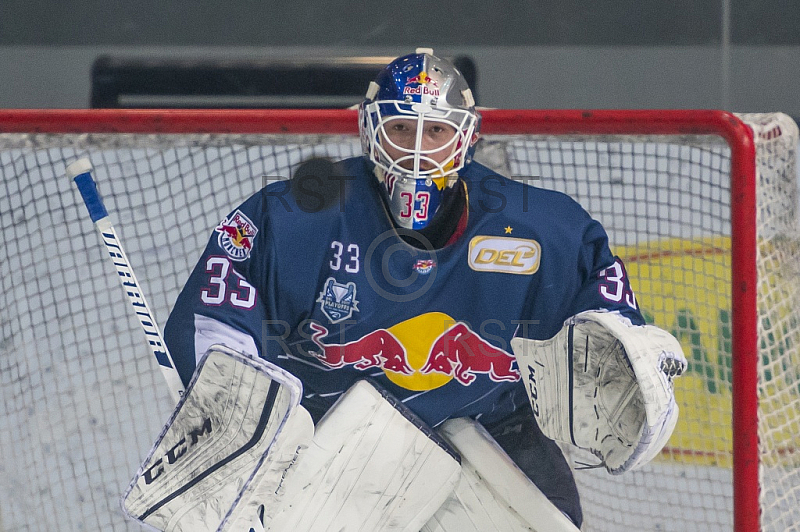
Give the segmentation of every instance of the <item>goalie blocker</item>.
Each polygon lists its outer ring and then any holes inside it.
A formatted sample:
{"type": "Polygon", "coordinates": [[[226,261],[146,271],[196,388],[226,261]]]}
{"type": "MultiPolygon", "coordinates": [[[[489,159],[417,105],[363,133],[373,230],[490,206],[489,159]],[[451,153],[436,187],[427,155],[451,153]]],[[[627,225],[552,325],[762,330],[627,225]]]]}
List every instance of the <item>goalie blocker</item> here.
{"type": "Polygon", "coordinates": [[[526,388],[536,420],[545,435],[554,440],[567,443],[592,452],[611,474],[618,474],[645,464],[657,455],[667,442],[677,422],[678,407],[675,401],[672,380],[685,370],[687,363],[679,342],[666,331],[650,325],[635,326],[618,313],[602,311],[586,311],[570,318],[552,339],[541,341],[514,337],[511,345],[526,383],[526,388]]]}
{"type": "Polygon", "coordinates": [[[208,532],[216,531],[234,503],[254,492],[254,481],[262,478],[255,473],[269,471],[277,472],[265,482],[271,486],[260,503],[271,506],[280,504],[282,492],[279,483],[293,465],[297,454],[312,440],[313,424],[309,414],[299,405],[302,389],[300,381],[282,369],[221,346],[214,346],[201,360],[185,394],[123,497],[123,509],[127,515],[158,530],[208,532]]]}
{"type": "Polygon", "coordinates": [[[215,345],[203,356],[185,394],[123,498],[123,509],[129,516],[161,531],[240,532],[251,530],[336,531],[352,529],[417,532],[449,496],[457,484],[461,471],[458,454],[437,434],[392,397],[364,380],[353,385],[314,428],[309,413],[299,404],[303,386],[295,377],[266,361],[215,345]]]}

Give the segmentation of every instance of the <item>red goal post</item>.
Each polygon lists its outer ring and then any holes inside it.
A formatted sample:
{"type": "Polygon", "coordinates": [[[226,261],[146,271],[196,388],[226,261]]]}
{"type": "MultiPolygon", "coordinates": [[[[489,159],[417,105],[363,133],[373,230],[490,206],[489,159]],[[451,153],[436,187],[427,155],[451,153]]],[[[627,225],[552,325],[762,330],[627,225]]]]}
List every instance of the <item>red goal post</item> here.
{"type": "MultiPolygon", "coordinates": [[[[602,144],[600,155],[553,155],[554,148],[542,148],[551,158],[573,160],[628,160],[682,151],[661,146],[702,144],[713,137],[723,146],[723,167],[720,171],[729,170],[729,206],[720,208],[730,217],[730,303],[730,375],[730,416],[732,439],[732,521],[736,532],[772,529],[760,519],[763,514],[761,459],[763,439],[759,433],[760,378],[760,349],[766,341],[758,335],[762,322],[758,301],[759,283],[767,282],[757,266],[759,251],[757,178],[759,174],[757,148],[759,141],[782,135],[794,135],[792,150],[797,146],[797,133],[784,121],[759,129],[758,123],[766,118],[742,117],[727,112],[707,110],[567,110],[563,111],[503,110],[483,110],[481,132],[489,139],[505,139],[521,143],[509,150],[517,153],[538,142],[555,144],[560,149],[571,149],[581,143],[602,144]],[[616,142],[648,144],[646,148],[617,147],[616,142]]],[[[69,146],[80,145],[75,151],[91,152],[94,139],[108,135],[113,137],[162,136],[166,139],[188,135],[222,136],[253,135],[285,136],[292,145],[305,136],[357,136],[357,113],[346,110],[0,110],[0,153],[8,151],[4,181],[17,179],[15,162],[27,150],[47,152],[47,139],[56,139],[54,145],[62,146],[60,139],[70,137],[69,146]],[[26,137],[36,139],[31,145],[20,139],[26,137]]],[[[11,210],[26,208],[24,186],[13,187],[10,196],[18,195],[20,199],[7,201],[11,210]]],[[[616,171],[623,177],[642,169],[659,168],[661,163],[647,163],[641,168],[634,162],[616,171]]],[[[798,450],[789,445],[781,451],[790,467],[798,468],[798,450]]],[[[799,488],[778,504],[800,506],[799,488]]],[[[3,321],[27,321],[17,316],[5,316],[15,301],[4,300],[3,321]]],[[[794,417],[799,408],[793,403],[789,409],[789,424],[800,431],[800,421],[794,417]]],[[[14,265],[7,254],[0,254],[4,277],[14,265]]],[[[791,363],[800,363],[793,341],[786,344],[791,363]]],[[[4,238],[18,219],[3,215],[4,238]]],[[[658,213],[670,209],[659,199],[646,212],[658,213]]],[[[63,170],[62,162],[49,155],[44,163],[63,170]]],[[[220,217],[236,205],[219,205],[215,216],[220,217]]],[[[23,389],[16,402],[23,402],[29,398],[23,389]]],[[[0,450],[12,444],[12,440],[0,440],[0,450]]],[[[0,509],[0,522],[9,527],[6,517],[0,509]]],[[[143,454],[147,448],[141,447],[127,452],[143,454]]],[[[5,505],[7,493],[0,493],[1,508],[5,505]]],[[[592,525],[589,513],[586,524],[603,530],[603,525],[592,525]]],[[[123,242],[128,231],[123,222],[121,229],[123,242]]],[[[664,197],[677,197],[680,191],[665,193],[664,197]]],[[[145,286],[154,279],[144,275],[142,281],[145,286]]],[[[634,199],[646,197],[646,192],[636,192],[634,199]]],[[[0,365],[0,373],[11,371],[7,365],[0,365]]],[[[519,161],[522,168],[530,168],[529,161],[519,161]]],[[[129,161],[128,167],[139,168],[137,161],[129,161]]],[[[696,346],[690,337],[687,353],[696,346]]],[[[796,374],[786,381],[796,386],[796,374]]],[[[103,183],[98,182],[101,193],[108,190],[103,183]]],[[[584,190],[583,184],[576,183],[573,189],[584,190]]],[[[12,502],[12,507],[24,508],[24,504],[12,502]]],[[[632,274],[633,286],[637,288],[637,276],[632,274]]],[[[725,371],[704,369],[706,374],[725,371]]],[[[789,401],[800,401],[792,392],[789,401]]],[[[585,205],[591,214],[596,214],[590,205],[585,205]]],[[[706,158],[705,153],[688,157],[706,158]]],[[[584,197],[593,198],[592,188],[584,197]]],[[[682,163],[676,162],[673,168],[682,168],[682,163]]],[[[689,204],[691,197],[678,201],[689,204]]],[[[573,175],[585,175],[582,169],[573,175]]],[[[72,220],[72,214],[62,218],[72,220]]]]}

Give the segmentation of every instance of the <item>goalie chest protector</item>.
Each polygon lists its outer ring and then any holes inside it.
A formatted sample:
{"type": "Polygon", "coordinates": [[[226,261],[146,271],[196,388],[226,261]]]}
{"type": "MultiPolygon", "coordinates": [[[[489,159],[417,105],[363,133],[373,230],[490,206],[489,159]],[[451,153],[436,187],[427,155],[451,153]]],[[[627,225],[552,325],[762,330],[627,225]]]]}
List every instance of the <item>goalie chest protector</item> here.
{"type": "MultiPolygon", "coordinates": [[[[515,336],[546,340],[558,332],[566,318],[584,310],[602,308],[620,311],[638,325],[643,323],[621,261],[612,255],[604,229],[568,196],[506,179],[474,161],[461,174],[467,189],[469,212],[464,232],[456,241],[440,249],[410,246],[398,235],[382,199],[383,191],[365,160],[359,157],[336,163],[334,175],[295,184],[295,191],[284,181],[272,183],[240,205],[216,227],[203,254],[178,299],[165,329],[166,340],[184,381],[188,381],[194,368],[195,314],[210,318],[251,336],[260,355],[288,370],[304,383],[304,404],[316,419],[355,381],[370,376],[433,427],[449,418],[483,415],[482,421],[501,418],[528,401],[509,342],[515,336]],[[335,198],[323,197],[335,189],[335,198]]],[[[409,208],[425,208],[425,197],[409,198],[409,208]]]]}

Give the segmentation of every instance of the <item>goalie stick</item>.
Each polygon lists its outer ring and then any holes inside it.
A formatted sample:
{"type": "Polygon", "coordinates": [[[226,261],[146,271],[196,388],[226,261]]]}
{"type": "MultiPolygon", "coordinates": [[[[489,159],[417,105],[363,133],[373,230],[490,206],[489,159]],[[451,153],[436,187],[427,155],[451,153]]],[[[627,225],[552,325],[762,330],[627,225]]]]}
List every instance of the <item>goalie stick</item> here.
{"type": "Polygon", "coordinates": [[[176,404],[184,392],[184,387],[170,355],[154,316],[147,302],[120,241],[111,223],[108,213],[98,192],[96,184],[92,176],[93,167],[88,158],[82,158],[67,166],[66,175],[75,182],[89,213],[91,219],[98,231],[118,274],[123,290],[126,294],[148,342],[148,346],[156,359],[169,388],[171,394],[176,404]]]}
{"type": "Polygon", "coordinates": [[[154,315],[146,299],[116,232],[113,226],[92,175],[93,167],[88,158],[82,158],[67,166],[66,175],[75,182],[88,211],[91,219],[98,231],[119,276],[123,290],[126,294],[144,333],[151,351],[158,363],[175,403],[178,404],[185,393],[185,389],[164,340],[154,315]]]}
{"type": "MultiPolygon", "coordinates": [[[[175,403],[180,405],[185,393],[185,389],[151,310],[109,217],[92,175],[93,167],[88,158],[82,158],[70,164],[66,169],[66,175],[75,182],[90,215],[99,233],[120,278],[120,281],[147,339],[149,348],[158,363],[175,403]]],[[[256,515],[251,526],[244,525],[252,532],[263,529],[260,518],[256,515]]],[[[314,429],[309,416],[307,423],[314,429]]],[[[237,526],[241,525],[243,521],[237,521],[237,526]]],[[[248,518],[240,517],[248,522],[248,518]]]]}

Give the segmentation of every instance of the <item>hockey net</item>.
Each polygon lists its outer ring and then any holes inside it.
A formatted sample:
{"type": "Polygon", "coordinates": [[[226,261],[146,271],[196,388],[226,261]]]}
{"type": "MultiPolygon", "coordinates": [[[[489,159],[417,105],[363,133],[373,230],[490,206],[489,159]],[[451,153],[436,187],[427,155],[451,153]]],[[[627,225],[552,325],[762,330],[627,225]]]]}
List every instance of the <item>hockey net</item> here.
{"type": "MultiPolygon", "coordinates": [[[[800,531],[800,317],[800,243],[798,239],[797,126],[783,114],[740,116],[714,111],[628,111],[584,112],[484,111],[482,143],[476,158],[507,176],[570,194],[606,226],[614,252],[624,259],[646,319],[678,336],[691,365],[675,388],[681,412],[677,429],[662,454],[641,470],[611,477],[602,470],[576,470],[585,514],[584,530],[744,530],[800,531]]],[[[287,177],[298,163],[316,154],[339,158],[360,154],[353,111],[0,111],[0,169],[4,190],[0,197],[3,244],[0,253],[0,384],[0,530],[139,530],[138,524],[124,521],[117,501],[171,411],[173,404],[76,191],[64,175],[65,166],[82,155],[92,160],[99,189],[158,320],[162,323],[215,225],[230,210],[269,180],[287,177]]],[[[573,461],[589,461],[570,450],[573,461]]]]}

